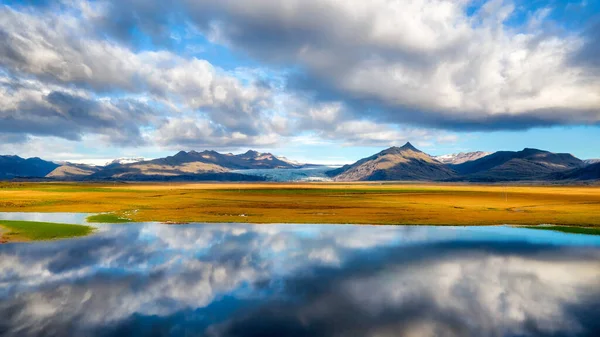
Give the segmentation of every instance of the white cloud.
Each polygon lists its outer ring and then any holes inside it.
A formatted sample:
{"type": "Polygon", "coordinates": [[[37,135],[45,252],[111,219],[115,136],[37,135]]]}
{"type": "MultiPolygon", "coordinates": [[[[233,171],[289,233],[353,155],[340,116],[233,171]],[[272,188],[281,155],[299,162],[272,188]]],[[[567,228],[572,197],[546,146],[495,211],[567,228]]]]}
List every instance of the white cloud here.
{"type": "MultiPolygon", "coordinates": [[[[261,133],[261,124],[266,117],[265,112],[270,106],[271,94],[268,89],[251,83],[243,84],[236,77],[216,68],[207,61],[194,58],[187,59],[167,51],[145,51],[135,52],[126,47],[107,40],[98,40],[91,31],[94,27],[68,12],[59,14],[46,12],[36,13],[15,11],[8,7],[0,8],[0,31],[5,40],[0,51],[0,65],[22,77],[21,83],[34,81],[23,79],[31,75],[38,79],[38,92],[24,92],[23,88],[2,92],[7,103],[2,109],[6,111],[23,110],[24,105],[37,104],[36,110],[50,108],[46,98],[50,93],[49,87],[58,88],[63,92],[73,91],[72,86],[79,86],[78,93],[83,94],[89,99],[95,99],[89,90],[95,91],[99,97],[110,95],[116,90],[122,95],[143,95],[149,106],[163,105],[169,109],[165,112],[172,116],[188,111],[200,111],[226,132],[234,134],[253,135],[261,133]]],[[[16,85],[15,80],[6,77],[4,82],[8,85],[16,85]]],[[[111,106],[115,113],[121,113],[122,107],[111,106]]],[[[39,130],[21,130],[22,132],[36,134],[39,130]]],[[[74,138],[75,135],[59,134],[74,138]]],[[[21,131],[15,126],[15,132],[21,131]]],[[[141,122],[138,127],[145,127],[141,122]]]]}
{"type": "MultiPolygon", "coordinates": [[[[568,58],[585,42],[575,34],[559,36],[548,35],[539,25],[512,27],[503,23],[514,14],[514,5],[508,1],[488,1],[471,17],[465,11],[470,1],[422,0],[400,1],[379,0],[366,2],[322,0],[272,2],[267,0],[251,1],[226,1],[215,2],[188,2],[188,7],[199,26],[219,21],[225,43],[245,50],[265,60],[298,64],[306,68],[308,75],[303,87],[330,91],[349,103],[357,101],[374,108],[369,113],[386,121],[403,124],[409,122],[445,128],[495,129],[524,128],[538,125],[600,122],[600,78],[589,76],[585,68],[571,64],[568,58]]],[[[534,19],[543,20],[549,14],[547,10],[534,13],[534,19]]]]}
{"type": "MultiPolygon", "coordinates": [[[[264,147],[308,136],[345,145],[388,146],[411,140],[416,144],[429,145],[456,140],[454,131],[520,129],[541,126],[600,123],[600,82],[594,57],[596,34],[592,26],[589,31],[554,34],[552,8],[548,7],[529,12],[507,0],[486,1],[476,4],[467,0],[379,0],[364,2],[328,0],[287,0],[276,2],[265,0],[177,1],[169,5],[157,2],[103,0],[95,3],[82,0],[35,6],[3,6],[0,10],[0,70],[4,79],[0,93],[4,103],[0,116],[5,127],[2,138],[11,142],[22,141],[29,135],[61,137],[76,140],[92,134],[114,144],[175,148],[179,146],[242,147],[264,147]],[[189,56],[203,37],[224,46],[237,57],[251,56],[259,65],[222,69],[203,59],[189,56]],[[86,118],[64,113],[75,103],[87,105],[86,118]],[[70,125],[62,128],[56,126],[61,113],[70,125]],[[72,100],[48,100],[66,92],[72,100]],[[524,24],[515,23],[514,16],[526,16],[524,24]],[[37,117],[50,114],[50,121],[37,117]],[[140,45],[150,40],[152,48],[140,45]]],[[[219,46],[209,44],[201,47],[208,58],[219,46]]]]}

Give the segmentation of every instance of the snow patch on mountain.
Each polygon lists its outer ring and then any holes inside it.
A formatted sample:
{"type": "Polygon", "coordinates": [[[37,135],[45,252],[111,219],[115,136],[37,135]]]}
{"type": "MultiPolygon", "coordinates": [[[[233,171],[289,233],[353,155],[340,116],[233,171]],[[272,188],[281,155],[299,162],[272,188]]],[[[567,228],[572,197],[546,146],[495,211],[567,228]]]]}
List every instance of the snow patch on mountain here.
{"type": "Polygon", "coordinates": [[[304,164],[294,160],[291,160],[283,156],[274,156],[279,160],[285,162],[292,165],[299,166],[304,165],[304,164]]]}
{"type": "Polygon", "coordinates": [[[111,165],[118,164],[122,165],[135,163],[140,162],[145,160],[145,158],[139,157],[133,157],[129,158],[118,158],[106,163],[106,166],[111,165]]]}
{"type": "Polygon", "coordinates": [[[600,159],[586,159],[588,160],[583,160],[583,161],[586,166],[588,165],[597,164],[595,163],[600,163],[600,159]]]}
{"type": "Polygon", "coordinates": [[[493,153],[491,152],[475,151],[477,152],[463,152],[438,156],[434,156],[433,158],[442,163],[447,164],[451,164],[455,165],[467,162],[476,160],[491,154],[493,153]]]}

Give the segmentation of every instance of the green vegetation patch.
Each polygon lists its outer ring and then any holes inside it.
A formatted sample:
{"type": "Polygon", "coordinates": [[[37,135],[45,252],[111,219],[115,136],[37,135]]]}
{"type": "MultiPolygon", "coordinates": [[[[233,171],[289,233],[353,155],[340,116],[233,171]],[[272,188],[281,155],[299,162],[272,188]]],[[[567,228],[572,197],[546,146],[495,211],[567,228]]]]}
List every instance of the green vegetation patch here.
{"type": "Polygon", "coordinates": [[[59,239],[84,236],[93,232],[94,228],[89,226],[46,222],[21,221],[5,220],[0,220],[0,226],[8,231],[3,234],[10,242],[12,238],[31,240],[34,241],[59,239]]]}
{"type": "Polygon", "coordinates": [[[562,232],[567,233],[581,234],[592,235],[600,235],[600,228],[588,228],[584,227],[564,226],[521,226],[524,228],[540,230],[546,230],[562,232]]]}
{"type": "Polygon", "coordinates": [[[120,217],[117,215],[113,213],[104,213],[100,214],[94,215],[87,217],[87,222],[92,223],[127,223],[132,222],[131,219],[120,217]]]}

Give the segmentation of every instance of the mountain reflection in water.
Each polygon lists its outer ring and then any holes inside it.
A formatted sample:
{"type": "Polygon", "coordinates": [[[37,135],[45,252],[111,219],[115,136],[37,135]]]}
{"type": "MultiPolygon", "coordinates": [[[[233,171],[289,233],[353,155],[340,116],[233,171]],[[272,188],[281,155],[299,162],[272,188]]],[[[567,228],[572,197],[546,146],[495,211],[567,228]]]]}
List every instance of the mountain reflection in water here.
{"type": "Polygon", "coordinates": [[[0,336],[393,336],[600,336],[600,237],[501,227],[481,227],[477,228],[307,225],[184,225],[137,224],[103,227],[98,234],[81,239],[31,244],[0,244],[0,336]]]}

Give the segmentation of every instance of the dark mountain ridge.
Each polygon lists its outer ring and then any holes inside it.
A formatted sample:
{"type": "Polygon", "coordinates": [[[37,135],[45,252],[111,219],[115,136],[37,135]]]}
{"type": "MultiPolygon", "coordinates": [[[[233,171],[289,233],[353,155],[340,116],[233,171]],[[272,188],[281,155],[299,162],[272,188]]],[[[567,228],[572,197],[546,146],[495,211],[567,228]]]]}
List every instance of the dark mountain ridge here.
{"type": "Polygon", "coordinates": [[[13,155],[9,155],[7,156],[0,156],[0,179],[27,178],[35,178],[44,177],[58,167],[58,164],[48,161],[43,160],[37,157],[27,159],[13,155]]]}
{"type": "Polygon", "coordinates": [[[473,161],[468,162],[456,165],[449,165],[460,174],[470,174],[479,172],[494,168],[514,159],[526,160],[539,163],[559,170],[563,169],[567,169],[585,166],[584,162],[570,154],[562,153],[556,153],[530,148],[526,148],[521,151],[499,151],[473,161]]]}
{"type": "Polygon", "coordinates": [[[584,162],[570,154],[560,153],[556,153],[530,148],[526,148],[521,151],[499,151],[476,160],[456,165],[448,165],[460,175],[455,180],[488,182],[499,181],[538,180],[544,180],[553,173],[580,168],[585,166],[584,162]]]}

